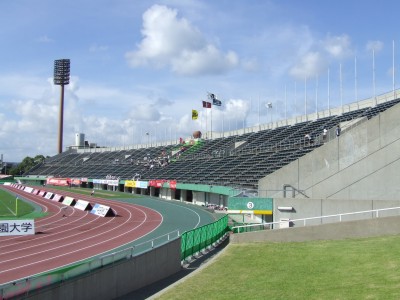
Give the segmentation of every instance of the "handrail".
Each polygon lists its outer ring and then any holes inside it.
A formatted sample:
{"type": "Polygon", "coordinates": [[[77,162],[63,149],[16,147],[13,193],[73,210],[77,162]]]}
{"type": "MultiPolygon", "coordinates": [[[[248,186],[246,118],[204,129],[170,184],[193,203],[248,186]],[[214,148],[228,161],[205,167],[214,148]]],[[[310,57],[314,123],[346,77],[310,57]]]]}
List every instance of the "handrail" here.
{"type": "Polygon", "coordinates": [[[303,191],[296,188],[290,184],[284,184],[283,187],[283,198],[286,198],[287,189],[290,188],[292,188],[292,198],[295,198],[295,194],[296,190],[299,194],[301,194],[307,198],[308,198],[310,197],[306,195],[303,191]]]}
{"type": "MultiPolygon", "coordinates": [[[[307,221],[310,220],[323,219],[335,217],[339,217],[339,222],[342,222],[342,217],[345,216],[361,214],[370,213],[375,213],[375,217],[379,219],[379,212],[383,211],[394,210],[400,210],[400,207],[390,207],[392,208],[387,208],[370,210],[353,212],[329,215],[315,217],[311,217],[298,219],[291,219],[287,220],[291,223],[293,223],[303,221],[303,226],[307,226],[307,221]]],[[[232,227],[232,230],[236,229],[245,228],[249,228],[258,226],[262,225],[264,229],[275,229],[273,225],[278,225],[283,223],[279,221],[277,222],[259,223],[255,224],[251,224],[236,226],[232,227]]]]}

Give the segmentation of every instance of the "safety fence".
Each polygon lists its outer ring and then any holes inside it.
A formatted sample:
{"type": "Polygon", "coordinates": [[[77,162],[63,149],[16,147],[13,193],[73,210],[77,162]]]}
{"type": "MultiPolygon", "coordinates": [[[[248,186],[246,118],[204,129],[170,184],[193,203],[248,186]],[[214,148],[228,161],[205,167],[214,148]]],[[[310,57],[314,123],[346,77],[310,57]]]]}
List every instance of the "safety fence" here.
{"type": "Polygon", "coordinates": [[[231,228],[233,233],[242,233],[246,232],[263,230],[274,229],[286,228],[291,227],[303,227],[309,225],[317,225],[325,223],[331,223],[355,220],[355,216],[358,219],[367,219],[391,216],[395,216],[400,214],[400,207],[393,207],[387,208],[352,212],[321,216],[304,218],[298,219],[289,219],[282,221],[264,223],[239,225],[235,225],[231,228]]]}
{"type": "Polygon", "coordinates": [[[229,230],[228,223],[228,215],[225,216],[213,223],[205,225],[195,229],[186,232],[182,234],[181,239],[181,260],[183,261],[190,257],[195,255],[213,244],[221,239],[226,235],[229,230]]]}
{"type": "Polygon", "coordinates": [[[231,227],[232,232],[235,233],[241,233],[257,231],[269,229],[271,229],[271,223],[244,223],[234,222],[231,227]]]}

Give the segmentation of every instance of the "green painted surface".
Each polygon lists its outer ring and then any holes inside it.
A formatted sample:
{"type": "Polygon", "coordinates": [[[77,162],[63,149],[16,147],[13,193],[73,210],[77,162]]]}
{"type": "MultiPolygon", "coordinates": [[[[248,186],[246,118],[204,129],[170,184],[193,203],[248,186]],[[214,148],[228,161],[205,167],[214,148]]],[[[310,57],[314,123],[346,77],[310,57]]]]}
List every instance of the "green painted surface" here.
{"type": "Polygon", "coordinates": [[[229,210],[268,210],[268,211],[273,209],[273,199],[271,198],[260,198],[240,197],[232,197],[228,199],[228,204],[229,210]]]}

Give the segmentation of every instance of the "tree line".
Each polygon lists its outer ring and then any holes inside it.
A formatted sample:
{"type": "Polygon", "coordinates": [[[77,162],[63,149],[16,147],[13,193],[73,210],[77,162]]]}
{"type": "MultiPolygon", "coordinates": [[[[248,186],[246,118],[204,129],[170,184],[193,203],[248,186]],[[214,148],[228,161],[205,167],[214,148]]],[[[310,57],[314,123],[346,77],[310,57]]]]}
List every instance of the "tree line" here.
{"type": "MultiPolygon", "coordinates": [[[[28,156],[23,159],[21,163],[15,164],[11,166],[10,166],[3,164],[2,168],[1,173],[16,176],[20,176],[27,172],[35,166],[41,163],[45,160],[46,157],[42,155],[37,155],[33,158],[28,156]]],[[[48,155],[47,158],[49,157],[48,155]]]]}

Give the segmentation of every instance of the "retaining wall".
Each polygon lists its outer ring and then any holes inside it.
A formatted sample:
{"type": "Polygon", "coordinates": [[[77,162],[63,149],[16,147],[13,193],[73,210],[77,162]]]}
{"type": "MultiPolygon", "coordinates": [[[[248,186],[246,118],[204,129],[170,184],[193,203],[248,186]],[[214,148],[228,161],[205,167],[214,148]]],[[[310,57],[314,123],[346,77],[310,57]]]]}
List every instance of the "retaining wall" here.
{"type": "Polygon", "coordinates": [[[35,291],[27,295],[23,295],[13,299],[62,300],[68,300],[72,299],[77,300],[86,300],[90,299],[97,300],[108,300],[123,296],[138,289],[151,284],[159,280],[172,275],[181,270],[181,238],[177,239],[146,253],[113,264],[91,272],[91,273],[35,291]]]}

